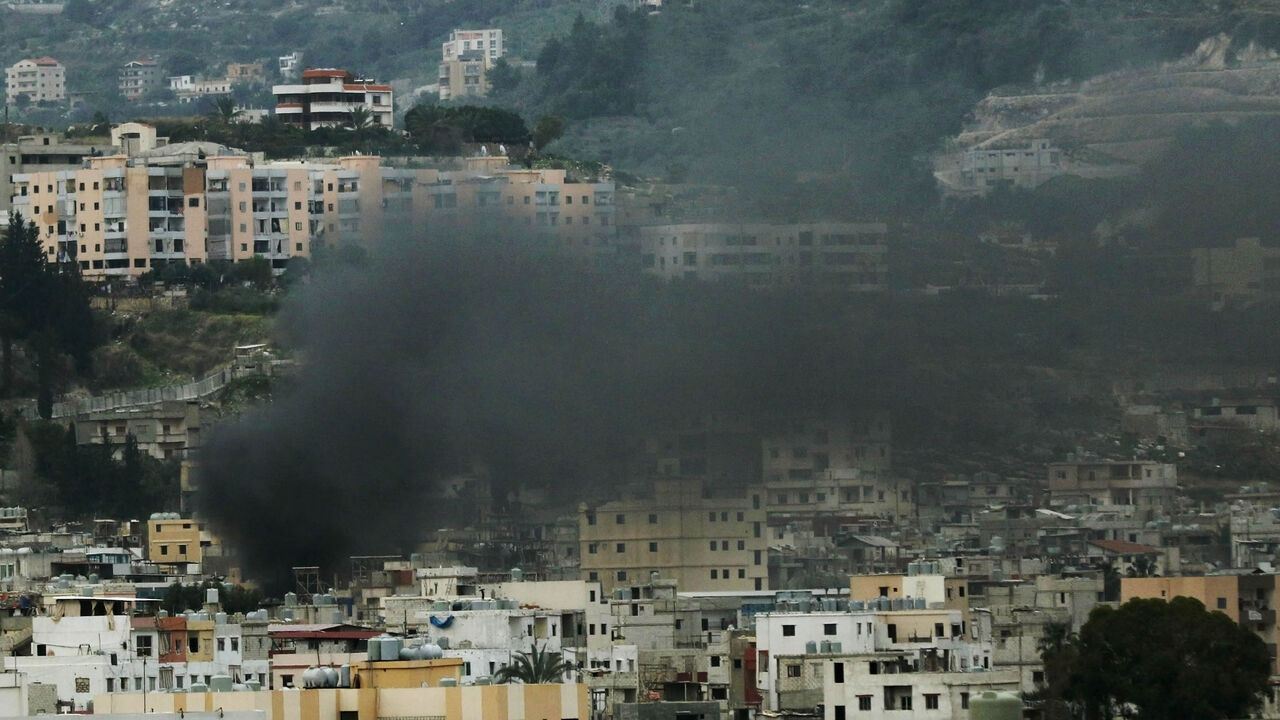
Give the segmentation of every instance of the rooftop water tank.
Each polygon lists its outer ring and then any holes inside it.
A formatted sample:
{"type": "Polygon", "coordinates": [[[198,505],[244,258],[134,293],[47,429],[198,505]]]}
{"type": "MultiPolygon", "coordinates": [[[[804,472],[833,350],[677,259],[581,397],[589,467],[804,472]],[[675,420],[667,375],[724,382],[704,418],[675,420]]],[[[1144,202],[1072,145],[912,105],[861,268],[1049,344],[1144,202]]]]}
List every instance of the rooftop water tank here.
{"type": "Polygon", "coordinates": [[[517,567],[511,569],[510,573],[510,577],[512,582],[522,582],[523,578],[523,572],[521,568],[517,567]]]}
{"type": "Polygon", "coordinates": [[[214,618],[215,624],[220,625],[227,625],[228,616],[226,612],[220,612],[215,613],[214,618]]]}
{"type": "Polygon", "coordinates": [[[205,604],[217,604],[219,601],[219,590],[216,588],[207,588],[205,594],[205,604]]]}
{"type": "Polygon", "coordinates": [[[818,645],[816,641],[807,641],[805,644],[805,654],[815,654],[818,649],[818,645]]]}
{"type": "Polygon", "coordinates": [[[421,659],[426,659],[430,660],[435,659],[441,659],[443,656],[443,650],[441,645],[431,643],[427,643],[420,647],[420,655],[421,659]]]}
{"type": "Polygon", "coordinates": [[[973,696],[970,701],[969,716],[972,720],[1019,720],[1022,716],[1023,704],[1019,697],[1012,693],[992,691],[985,691],[973,696]]]}
{"type": "Polygon", "coordinates": [[[457,679],[450,677],[446,677],[439,680],[438,687],[457,687],[457,679]]]}
{"type": "Polygon", "coordinates": [[[450,645],[449,637],[439,637],[435,643],[442,649],[448,649],[450,645]]]}
{"type": "Polygon", "coordinates": [[[287,592],[284,597],[284,604],[287,606],[296,606],[298,603],[298,598],[297,594],[292,592],[287,592]]]}
{"type": "Polygon", "coordinates": [[[310,667],[303,672],[301,677],[304,688],[312,689],[323,687],[324,679],[324,673],[321,667],[310,667]]]}
{"type": "Polygon", "coordinates": [[[189,692],[194,693],[202,693],[208,691],[208,686],[203,683],[192,683],[189,688],[189,692]]]}
{"type": "Polygon", "coordinates": [[[398,660],[413,660],[418,659],[418,653],[417,648],[401,647],[398,654],[398,660]]]}
{"type": "Polygon", "coordinates": [[[211,676],[209,686],[210,690],[214,692],[228,692],[232,691],[233,680],[230,675],[220,674],[211,676]]]}
{"type": "Polygon", "coordinates": [[[351,665],[343,665],[339,668],[338,675],[339,673],[338,687],[347,688],[351,687],[351,665]]]}
{"type": "Polygon", "coordinates": [[[323,678],[323,687],[330,688],[338,687],[338,683],[340,678],[340,674],[338,670],[332,667],[325,667],[320,670],[322,670],[323,678]]]}
{"type": "Polygon", "coordinates": [[[483,676],[477,676],[474,681],[475,686],[487,686],[492,684],[492,680],[490,676],[485,675],[483,676]]]}
{"type": "Polygon", "coordinates": [[[256,680],[249,680],[244,683],[249,691],[257,691],[261,689],[261,683],[256,680]]]}
{"type": "Polygon", "coordinates": [[[820,642],[819,648],[819,652],[825,654],[829,654],[831,651],[831,645],[830,641],[825,640],[820,642]]]}
{"type": "Polygon", "coordinates": [[[367,642],[367,659],[371,662],[378,662],[382,660],[381,649],[382,647],[380,637],[369,638],[367,642]]]}

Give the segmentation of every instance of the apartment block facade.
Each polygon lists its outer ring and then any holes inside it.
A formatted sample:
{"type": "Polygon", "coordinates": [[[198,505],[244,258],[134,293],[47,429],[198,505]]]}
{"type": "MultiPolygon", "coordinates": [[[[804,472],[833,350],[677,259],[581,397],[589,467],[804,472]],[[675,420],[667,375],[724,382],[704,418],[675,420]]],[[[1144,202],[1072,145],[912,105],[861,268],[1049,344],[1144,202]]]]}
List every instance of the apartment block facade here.
{"type": "Polygon", "coordinates": [[[359,78],[346,70],[324,68],[304,70],[301,77],[301,84],[274,85],[272,91],[276,99],[276,114],[282,122],[311,130],[326,126],[350,126],[352,115],[359,107],[369,110],[372,124],[390,128],[393,124],[393,93],[390,85],[380,84],[370,79],[359,78]]]}
{"type": "Polygon", "coordinates": [[[65,67],[53,57],[45,57],[21,60],[6,69],[6,101],[10,104],[17,104],[21,96],[31,103],[46,102],[58,102],[66,100],[65,67]]]}
{"type": "Polygon", "coordinates": [[[733,280],[760,287],[790,286],[798,284],[852,291],[882,291],[888,288],[887,226],[881,223],[734,224],[730,223],[696,223],[692,224],[642,226],[638,231],[642,268],[647,273],[664,279],[733,280]]]}
{"type": "Polygon", "coordinates": [[[118,88],[121,94],[126,100],[133,101],[139,100],[148,93],[163,88],[165,81],[162,69],[156,61],[150,60],[134,60],[123,65],[119,73],[118,88]]]}
{"type": "Polygon", "coordinates": [[[495,28],[476,30],[455,30],[450,33],[449,40],[442,44],[441,62],[438,67],[438,94],[441,101],[467,97],[480,97],[487,94],[489,86],[486,76],[488,70],[496,60],[505,54],[503,30],[495,28]]]}
{"type": "Polygon", "coordinates": [[[662,578],[674,580],[682,589],[692,591],[731,591],[768,589],[766,518],[761,489],[749,489],[742,495],[704,493],[703,482],[669,478],[655,479],[651,496],[615,500],[595,507],[579,507],[579,531],[582,580],[600,582],[605,593],[650,577],[655,572],[662,578]]]}
{"type": "Polygon", "coordinates": [[[77,261],[87,278],[136,276],[172,262],[239,261],[254,257],[266,258],[279,273],[293,257],[309,257],[316,248],[354,243],[369,244],[386,228],[454,229],[483,226],[485,220],[526,231],[531,242],[569,254],[588,266],[607,267],[616,255],[613,220],[613,183],[571,183],[563,170],[530,170],[508,167],[504,158],[476,158],[461,170],[388,168],[375,156],[344,157],[331,162],[279,162],[255,164],[252,158],[209,143],[188,143],[145,150],[129,158],[122,155],[86,158],[81,168],[13,175],[13,208],[37,224],[50,261],[77,261]]]}

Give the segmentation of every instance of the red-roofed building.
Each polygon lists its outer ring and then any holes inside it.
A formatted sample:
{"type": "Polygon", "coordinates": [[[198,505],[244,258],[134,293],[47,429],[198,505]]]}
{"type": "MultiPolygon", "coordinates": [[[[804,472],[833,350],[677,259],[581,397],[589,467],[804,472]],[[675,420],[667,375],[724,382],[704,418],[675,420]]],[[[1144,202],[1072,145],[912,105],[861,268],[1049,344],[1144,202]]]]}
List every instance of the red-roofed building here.
{"type": "Polygon", "coordinates": [[[1108,561],[1123,575],[1132,575],[1164,574],[1179,565],[1178,561],[1177,548],[1161,548],[1123,540],[1100,539],[1086,541],[1086,553],[1088,557],[1098,561],[1108,561]]]}
{"type": "Polygon", "coordinates": [[[353,114],[359,108],[365,108],[370,112],[372,124],[391,128],[393,121],[393,92],[389,85],[377,83],[370,79],[358,78],[346,70],[324,68],[310,69],[303,71],[301,84],[272,86],[276,100],[276,114],[282,122],[312,129],[324,126],[350,126],[353,114]]]}
{"type": "Polygon", "coordinates": [[[18,103],[21,96],[31,103],[44,102],[60,102],[66,100],[65,67],[54,58],[48,57],[20,60],[6,70],[6,101],[10,104],[18,103]]]}

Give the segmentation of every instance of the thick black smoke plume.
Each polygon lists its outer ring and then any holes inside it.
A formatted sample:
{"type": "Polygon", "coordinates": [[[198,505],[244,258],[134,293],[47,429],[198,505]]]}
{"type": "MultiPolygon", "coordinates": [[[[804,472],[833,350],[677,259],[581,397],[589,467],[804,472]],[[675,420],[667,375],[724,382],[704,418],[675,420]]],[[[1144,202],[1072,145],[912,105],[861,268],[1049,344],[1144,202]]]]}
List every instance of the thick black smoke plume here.
{"type": "Polygon", "coordinates": [[[846,399],[857,372],[843,339],[840,305],[801,295],[758,293],[727,285],[665,285],[577,270],[579,266],[500,243],[445,246],[437,242],[382,252],[384,259],[360,270],[331,271],[287,298],[279,322],[281,335],[303,358],[299,375],[272,403],[214,431],[200,458],[201,509],[240,551],[246,571],[270,583],[294,564],[337,569],[348,554],[403,551],[434,528],[451,524],[430,505],[427,492],[438,481],[481,464],[488,472],[500,498],[504,489],[532,485],[558,489],[568,508],[581,496],[576,490],[619,482],[632,439],[697,413],[715,410],[764,415],[846,399]]]}

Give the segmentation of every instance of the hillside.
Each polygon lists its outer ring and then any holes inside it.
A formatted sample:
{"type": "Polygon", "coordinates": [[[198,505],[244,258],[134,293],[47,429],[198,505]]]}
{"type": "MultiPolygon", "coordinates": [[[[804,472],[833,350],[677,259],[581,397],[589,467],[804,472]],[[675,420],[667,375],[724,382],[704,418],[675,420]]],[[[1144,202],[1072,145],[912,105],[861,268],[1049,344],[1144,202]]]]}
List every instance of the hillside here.
{"type": "Polygon", "coordinates": [[[1052,89],[998,89],[976,104],[964,129],[953,142],[959,148],[1021,147],[1034,138],[1048,138],[1076,155],[1134,163],[1149,162],[1167,148],[1181,129],[1216,122],[1235,123],[1280,115],[1280,55],[1251,42],[1242,47],[1223,34],[1203,41],[1195,52],[1174,62],[1105,74],[1077,83],[1064,83],[1052,89]]]}

